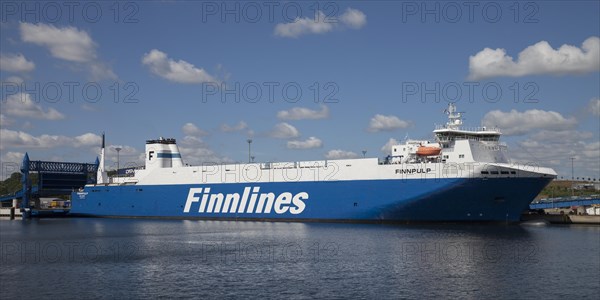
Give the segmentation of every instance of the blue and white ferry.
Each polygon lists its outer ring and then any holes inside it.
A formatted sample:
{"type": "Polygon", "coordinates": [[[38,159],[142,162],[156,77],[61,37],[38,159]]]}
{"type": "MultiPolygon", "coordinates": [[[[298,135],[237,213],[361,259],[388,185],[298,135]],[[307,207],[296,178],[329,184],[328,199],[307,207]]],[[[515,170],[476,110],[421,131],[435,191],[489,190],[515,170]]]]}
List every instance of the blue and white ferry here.
{"type": "Polygon", "coordinates": [[[104,144],[102,148],[96,184],[89,184],[77,192],[73,192],[71,214],[83,216],[114,217],[137,217],[236,220],[372,222],[463,221],[518,221],[521,214],[541,190],[556,177],[555,171],[549,168],[511,163],[507,156],[507,146],[499,140],[502,132],[494,128],[462,128],[462,113],[457,112],[455,105],[450,104],[447,110],[448,122],[434,130],[435,141],[419,140],[408,140],[392,147],[391,153],[383,160],[376,158],[280,162],[262,162],[239,164],[207,164],[195,166],[185,165],[174,138],[162,138],[146,141],[144,167],[136,169],[128,176],[108,177],[104,165],[104,144]]]}

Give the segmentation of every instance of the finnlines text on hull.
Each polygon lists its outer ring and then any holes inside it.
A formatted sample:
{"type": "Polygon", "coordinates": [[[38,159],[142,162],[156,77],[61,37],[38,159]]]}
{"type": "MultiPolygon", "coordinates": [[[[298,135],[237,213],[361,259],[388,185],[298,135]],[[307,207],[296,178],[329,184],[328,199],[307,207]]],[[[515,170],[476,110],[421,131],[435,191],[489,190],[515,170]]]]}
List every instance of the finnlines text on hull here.
{"type": "Polygon", "coordinates": [[[309,195],[306,191],[295,194],[288,192],[284,192],[277,195],[271,192],[259,194],[260,187],[245,187],[241,197],[239,193],[211,193],[211,187],[204,187],[202,188],[190,188],[183,212],[188,214],[193,207],[198,206],[198,213],[258,213],[269,214],[272,210],[277,214],[291,213],[295,215],[303,212],[306,206],[304,201],[309,199],[309,195]]]}

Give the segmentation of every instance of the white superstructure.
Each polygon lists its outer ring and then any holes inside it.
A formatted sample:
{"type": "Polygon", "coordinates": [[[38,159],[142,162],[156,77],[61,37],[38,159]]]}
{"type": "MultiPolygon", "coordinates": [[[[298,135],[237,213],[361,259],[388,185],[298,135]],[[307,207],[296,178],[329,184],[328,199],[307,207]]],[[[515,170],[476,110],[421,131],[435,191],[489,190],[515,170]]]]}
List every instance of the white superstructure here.
{"type": "Polygon", "coordinates": [[[507,146],[499,141],[501,134],[499,130],[485,127],[468,129],[462,127],[462,112],[457,112],[454,104],[450,104],[447,110],[448,122],[434,130],[435,141],[419,140],[408,140],[401,144],[393,146],[391,154],[382,161],[375,158],[285,162],[265,162],[242,164],[220,164],[208,163],[197,166],[189,166],[184,164],[175,139],[163,138],[146,141],[145,167],[136,169],[132,176],[112,177],[109,184],[126,185],[145,184],[154,185],[173,184],[271,182],[359,180],[415,179],[501,177],[551,177],[557,175],[552,169],[529,165],[511,164],[507,156],[507,146]]]}
{"type": "Polygon", "coordinates": [[[435,137],[435,142],[431,142],[422,140],[407,140],[405,144],[393,146],[391,155],[388,159],[392,164],[405,163],[431,162],[452,163],[458,163],[458,164],[475,162],[486,163],[500,163],[505,164],[509,163],[506,144],[499,141],[501,134],[499,130],[495,128],[477,127],[479,128],[462,128],[462,112],[457,112],[455,104],[450,104],[447,110],[445,111],[448,115],[448,122],[442,126],[437,126],[434,131],[435,137]]]}

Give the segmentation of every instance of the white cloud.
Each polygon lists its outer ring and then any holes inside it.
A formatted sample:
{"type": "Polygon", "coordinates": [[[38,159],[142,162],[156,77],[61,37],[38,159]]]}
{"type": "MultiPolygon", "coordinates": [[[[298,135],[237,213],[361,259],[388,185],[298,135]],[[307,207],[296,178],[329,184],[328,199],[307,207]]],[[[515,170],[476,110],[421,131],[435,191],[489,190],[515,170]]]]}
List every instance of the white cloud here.
{"type": "Polygon", "coordinates": [[[197,147],[179,147],[183,160],[185,164],[193,165],[212,164],[231,163],[234,161],[228,157],[219,155],[214,151],[204,144],[203,146],[197,147]]]}
{"type": "Polygon", "coordinates": [[[59,146],[71,144],[73,139],[65,136],[49,135],[45,134],[37,137],[22,131],[16,131],[5,129],[0,129],[0,149],[4,149],[8,146],[13,147],[21,147],[44,148],[51,148],[59,146]]]}
{"type": "Polygon", "coordinates": [[[600,116],[600,98],[594,98],[596,99],[591,99],[589,103],[589,107],[588,108],[591,113],[596,116],[600,116]]]}
{"type": "Polygon", "coordinates": [[[187,135],[182,139],[181,144],[188,145],[194,145],[199,144],[203,142],[202,139],[196,136],[191,136],[187,135]]]}
{"type": "Polygon", "coordinates": [[[29,121],[27,121],[23,123],[21,127],[23,129],[30,129],[34,128],[34,125],[29,121]]]}
{"type": "MultiPolygon", "coordinates": [[[[118,155],[121,156],[136,156],[139,152],[133,147],[125,145],[108,145],[106,151],[105,150],[106,155],[110,155],[111,159],[114,155],[115,160],[116,159],[117,153],[116,148],[120,148],[118,155]]],[[[101,143],[97,145],[100,150],[100,147],[101,143]]]]}
{"type": "Polygon", "coordinates": [[[540,142],[556,141],[567,142],[575,143],[580,141],[589,139],[593,137],[593,133],[584,131],[570,130],[542,130],[535,133],[530,136],[530,139],[540,142]]]}
{"type": "Polygon", "coordinates": [[[49,108],[48,110],[44,110],[41,106],[34,103],[29,94],[19,93],[7,97],[6,102],[2,105],[2,109],[5,114],[12,116],[33,118],[37,119],[54,120],[58,120],[66,118],[63,114],[53,108],[49,108]]]}
{"type": "Polygon", "coordinates": [[[13,122],[12,120],[7,118],[4,114],[0,114],[0,127],[6,127],[12,124],[13,122]]]}
{"type": "Polygon", "coordinates": [[[300,136],[299,131],[293,126],[287,123],[283,122],[282,123],[276,124],[274,129],[270,132],[270,136],[274,138],[284,139],[295,138],[299,136],[300,136]]]}
{"type": "Polygon", "coordinates": [[[350,151],[338,150],[340,149],[336,150],[331,150],[326,153],[325,156],[326,159],[350,159],[359,157],[360,156],[356,153],[350,151]]]}
{"type": "Polygon", "coordinates": [[[362,28],[366,24],[367,20],[366,21],[366,16],[362,11],[355,9],[351,8],[347,8],[347,9],[344,14],[342,14],[339,18],[341,22],[351,28],[356,29],[362,28]]]}
{"type": "Polygon", "coordinates": [[[24,157],[24,153],[18,152],[8,151],[10,152],[6,152],[0,156],[0,160],[2,163],[3,170],[0,173],[0,180],[4,180],[9,177],[13,173],[19,173],[20,166],[24,157]]]}
{"type": "Polygon", "coordinates": [[[513,109],[509,112],[503,112],[498,110],[490,111],[483,117],[482,124],[485,126],[501,128],[502,133],[509,135],[522,135],[536,129],[557,130],[564,130],[574,128],[577,123],[576,119],[572,117],[568,118],[563,117],[560,113],[552,111],[536,110],[528,110],[523,112],[519,112],[513,109]]]}
{"type": "Polygon", "coordinates": [[[287,23],[280,23],[275,26],[274,32],[276,36],[296,38],[302,35],[311,34],[323,34],[332,31],[337,27],[355,29],[361,29],[366,23],[366,15],[361,11],[356,9],[348,8],[343,14],[338,17],[340,22],[332,17],[328,17],[321,11],[316,11],[314,18],[305,17],[303,18],[297,17],[293,22],[287,23]]]}
{"type": "MultiPolygon", "coordinates": [[[[36,136],[26,132],[4,129],[0,129],[0,150],[8,149],[11,151],[16,148],[24,148],[28,151],[41,148],[45,149],[58,148],[60,152],[67,153],[60,156],[46,156],[46,159],[60,161],[71,160],[65,159],[66,155],[69,157],[75,153],[80,153],[84,150],[100,155],[101,136],[91,133],[85,133],[74,137],[59,135],[54,135],[44,134],[36,136]]],[[[121,167],[132,165],[140,165],[144,159],[144,155],[138,151],[133,147],[125,145],[111,145],[107,147],[106,156],[108,168],[116,168],[117,157],[116,146],[121,148],[119,154],[121,167]]],[[[7,152],[18,154],[18,163],[22,160],[23,154],[19,152],[7,152]]]]}
{"type": "Polygon", "coordinates": [[[117,77],[110,67],[98,60],[96,50],[97,45],[88,33],[75,27],[68,26],[60,28],[50,25],[39,23],[40,24],[20,23],[21,40],[46,47],[50,52],[53,57],[67,61],[81,64],[84,68],[88,69],[93,79],[99,80],[104,79],[116,79],[117,77]]]}
{"type": "Polygon", "coordinates": [[[381,147],[381,151],[386,154],[391,154],[392,150],[392,147],[399,144],[399,143],[396,139],[392,138],[390,138],[386,144],[381,147]]]}
{"type": "Polygon", "coordinates": [[[86,133],[75,137],[71,137],[60,135],[53,135],[43,134],[39,136],[34,136],[26,132],[4,129],[2,129],[0,139],[1,143],[0,147],[4,148],[11,147],[49,148],[61,147],[61,146],[81,148],[82,147],[100,148],[101,144],[101,136],[91,133],[86,133]]]}
{"type": "MultiPolygon", "coordinates": [[[[585,158],[589,158],[595,160],[596,162],[600,161],[600,141],[598,142],[586,144],[583,148],[583,149],[582,153],[585,158]]],[[[598,174],[600,173],[595,173],[598,174]]]]}
{"type": "Polygon", "coordinates": [[[23,78],[22,78],[18,76],[9,76],[3,80],[1,84],[4,85],[20,85],[25,82],[24,81],[23,78]]]}
{"type": "Polygon", "coordinates": [[[406,128],[410,126],[410,122],[402,120],[395,116],[391,115],[388,116],[377,114],[370,121],[369,125],[368,130],[372,132],[389,131],[401,128],[406,128]]]}
{"type": "Polygon", "coordinates": [[[295,107],[289,110],[285,110],[277,112],[277,117],[282,120],[292,120],[315,119],[323,119],[329,117],[329,110],[327,106],[321,104],[321,111],[313,110],[306,108],[299,107],[295,107]]]}
{"type": "Polygon", "coordinates": [[[231,159],[225,156],[218,155],[215,151],[212,150],[210,146],[196,137],[186,136],[183,143],[179,145],[179,149],[182,154],[182,158],[186,164],[195,165],[215,163],[229,163],[233,162],[231,159]]]}
{"type": "MultiPolygon", "coordinates": [[[[144,152],[140,153],[136,148],[126,145],[107,145],[105,153],[105,157],[106,161],[107,169],[116,169],[118,164],[119,168],[125,168],[129,167],[142,166],[144,165],[145,157],[144,152]],[[120,149],[118,153],[117,153],[116,149],[118,146],[120,149]]],[[[100,154],[100,144],[95,145],[94,152],[99,156],[100,154]]]]}
{"type": "Polygon", "coordinates": [[[195,124],[191,123],[187,123],[182,126],[182,130],[184,134],[195,137],[204,136],[208,134],[207,132],[197,127],[195,124]]]}
{"type": "Polygon", "coordinates": [[[248,125],[243,121],[239,121],[238,124],[231,126],[227,124],[222,124],[220,128],[222,132],[231,132],[240,131],[244,130],[248,128],[248,125]]]}
{"type": "Polygon", "coordinates": [[[583,132],[575,130],[568,130],[564,131],[544,131],[531,135],[527,139],[517,143],[515,147],[509,148],[511,158],[513,163],[517,163],[542,166],[552,166],[558,172],[559,176],[566,178],[571,178],[571,157],[575,158],[574,163],[575,177],[590,177],[597,178],[600,173],[600,143],[595,135],[589,132],[583,132]]]}
{"type": "Polygon", "coordinates": [[[58,28],[52,25],[40,24],[20,23],[21,37],[23,41],[28,42],[47,47],[54,57],[69,61],[78,62],[88,62],[96,59],[96,53],[95,49],[96,45],[87,32],[70,26],[68,27],[58,28]]]}
{"type": "Polygon", "coordinates": [[[293,22],[289,23],[280,23],[275,26],[275,35],[285,37],[291,37],[295,38],[301,35],[308,34],[322,34],[333,30],[334,25],[333,20],[326,18],[325,14],[321,11],[316,11],[314,19],[312,19],[307,17],[303,18],[297,17],[293,22]]]}
{"type": "Polygon", "coordinates": [[[596,37],[590,37],[583,42],[581,48],[565,44],[556,50],[551,47],[547,41],[541,41],[528,47],[519,53],[518,60],[515,62],[512,57],[507,55],[505,49],[498,48],[494,50],[489,48],[486,48],[475,55],[469,58],[470,79],[478,80],[479,79],[501,76],[517,77],[536,74],[573,74],[586,73],[600,70],[600,38],[596,37]]]}
{"type": "Polygon", "coordinates": [[[22,78],[18,76],[10,76],[6,78],[2,81],[3,86],[4,85],[19,85],[23,83],[24,82],[23,78],[22,78]]]}
{"type": "Polygon", "coordinates": [[[181,83],[189,83],[191,84],[209,82],[218,82],[214,77],[209,74],[202,68],[198,68],[189,62],[182,60],[175,61],[167,56],[167,54],[156,49],[152,49],[150,52],[145,54],[142,59],[142,63],[150,68],[151,72],[170,81],[181,83]]]}
{"type": "Polygon", "coordinates": [[[73,139],[73,142],[75,147],[100,147],[102,143],[102,137],[99,135],[91,133],[85,133],[85,134],[77,136],[73,139]]]}
{"type": "Polygon", "coordinates": [[[90,62],[92,63],[87,63],[86,65],[89,69],[91,76],[94,80],[110,79],[114,79],[118,78],[118,77],[112,70],[109,66],[101,62],[90,62]]]}
{"type": "Polygon", "coordinates": [[[12,54],[8,53],[6,54],[0,53],[0,70],[11,72],[28,72],[32,71],[35,67],[35,65],[32,61],[28,61],[21,53],[17,54],[12,54]]]}
{"type": "Polygon", "coordinates": [[[2,155],[2,161],[5,162],[11,162],[20,164],[23,160],[25,153],[21,152],[15,152],[9,151],[2,155]]]}
{"type": "Polygon", "coordinates": [[[290,141],[287,142],[287,148],[290,149],[304,149],[321,148],[322,146],[322,141],[319,139],[315,137],[309,137],[309,138],[303,141],[296,140],[290,141]]]}

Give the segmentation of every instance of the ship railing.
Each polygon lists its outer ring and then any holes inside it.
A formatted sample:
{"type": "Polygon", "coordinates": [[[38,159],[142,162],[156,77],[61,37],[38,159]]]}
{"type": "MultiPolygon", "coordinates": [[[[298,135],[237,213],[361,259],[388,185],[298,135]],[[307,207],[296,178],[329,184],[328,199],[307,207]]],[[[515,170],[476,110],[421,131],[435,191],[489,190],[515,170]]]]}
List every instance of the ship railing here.
{"type": "Polygon", "coordinates": [[[483,137],[468,135],[456,135],[454,136],[438,136],[436,137],[438,142],[444,143],[445,142],[449,142],[457,140],[468,140],[481,141],[498,142],[498,138],[496,137],[483,137]]]}
{"type": "Polygon", "coordinates": [[[501,133],[501,131],[496,127],[488,127],[484,126],[476,127],[458,127],[455,129],[451,128],[447,125],[440,125],[436,124],[435,126],[435,130],[450,129],[463,131],[484,132],[494,132],[501,133]]]}

